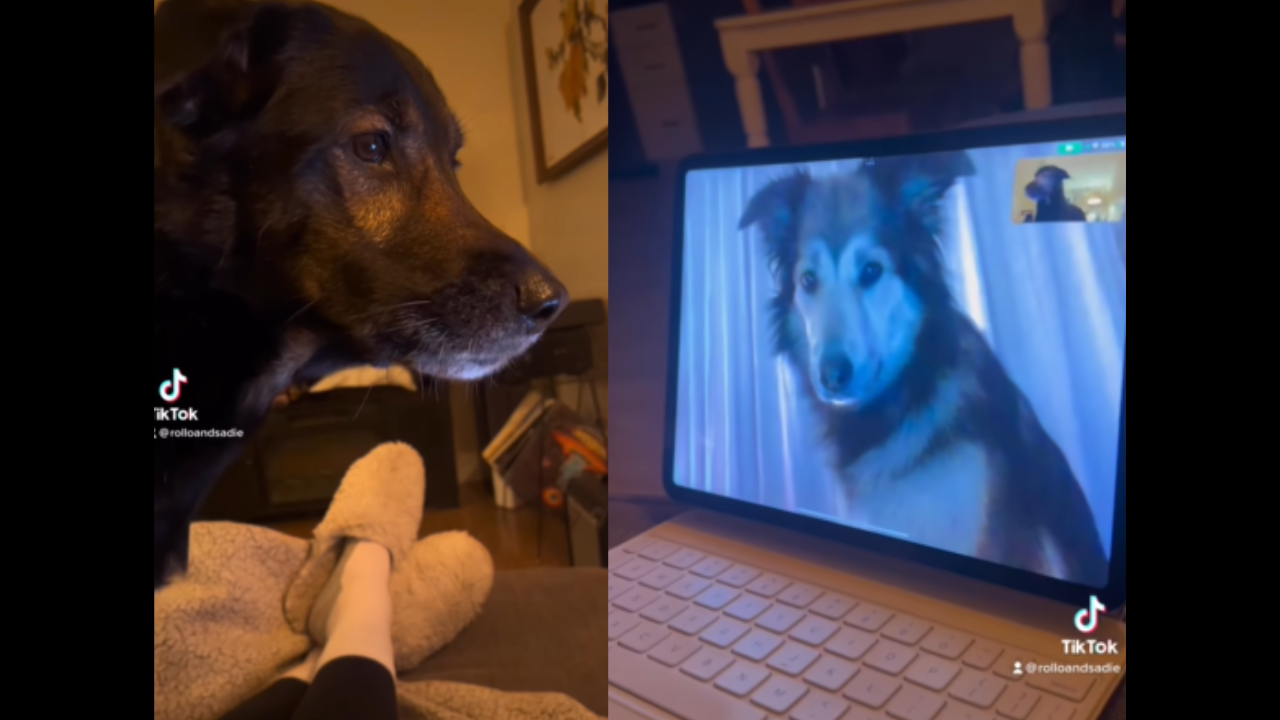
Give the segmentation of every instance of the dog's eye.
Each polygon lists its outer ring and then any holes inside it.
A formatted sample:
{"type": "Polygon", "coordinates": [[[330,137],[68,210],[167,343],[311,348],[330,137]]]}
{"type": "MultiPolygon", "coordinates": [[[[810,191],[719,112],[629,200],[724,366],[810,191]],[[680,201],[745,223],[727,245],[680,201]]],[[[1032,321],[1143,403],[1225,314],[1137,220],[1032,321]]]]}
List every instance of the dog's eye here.
{"type": "Polygon", "coordinates": [[[880,263],[872,262],[863,267],[859,280],[861,287],[869,289],[878,283],[884,275],[884,267],[880,263]]]}
{"type": "Polygon", "coordinates": [[[809,292],[815,291],[819,284],[818,276],[812,271],[805,271],[800,278],[800,284],[803,289],[809,292]]]}
{"type": "Polygon", "coordinates": [[[353,140],[353,152],[362,161],[375,164],[380,164],[385,160],[388,147],[388,139],[383,133],[366,133],[356,136],[353,140]]]}

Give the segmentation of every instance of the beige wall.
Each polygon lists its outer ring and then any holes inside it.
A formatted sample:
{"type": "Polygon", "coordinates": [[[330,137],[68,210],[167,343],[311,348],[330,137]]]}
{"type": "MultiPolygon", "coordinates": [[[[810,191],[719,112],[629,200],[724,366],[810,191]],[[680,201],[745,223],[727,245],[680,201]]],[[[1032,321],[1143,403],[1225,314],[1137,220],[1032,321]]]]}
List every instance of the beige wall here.
{"type": "Polygon", "coordinates": [[[536,176],[518,11],[522,0],[506,0],[511,14],[506,27],[511,97],[518,117],[517,130],[522,181],[529,210],[531,247],[566,284],[575,299],[593,298],[608,299],[608,281],[609,263],[608,240],[609,227],[608,152],[604,152],[561,180],[545,185],[538,185],[536,176]]]}
{"type": "MultiPolygon", "coordinates": [[[[506,28],[511,96],[517,117],[517,133],[522,184],[529,213],[531,246],[536,255],[565,282],[574,299],[603,299],[607,303],[609,296],[609,167],[607,150],[560,180],[543,185],[537,184],[526,80],[523,62],[524,54],[518,12],[522,0],[504,0],[509,4],[510,16],[506,28]]],[[[609,414],[609,359],[607,329],[595,336],[595,356],[599,371],[598,391],[607,425],[609,414]]],[[[562,388],[562,398],[576,408],[582,387],[562,388]]]]}

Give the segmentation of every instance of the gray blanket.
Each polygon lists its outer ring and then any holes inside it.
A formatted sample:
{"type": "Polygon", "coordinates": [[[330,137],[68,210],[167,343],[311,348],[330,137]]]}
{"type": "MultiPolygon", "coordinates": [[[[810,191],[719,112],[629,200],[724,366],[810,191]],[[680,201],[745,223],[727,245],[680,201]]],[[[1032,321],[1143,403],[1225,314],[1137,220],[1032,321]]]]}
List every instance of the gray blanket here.
{"type": "MultiPolygon", "coordinates": [[[[215,720],[267,686],[283,668],[307,655],[313,647],[308,636],[295,632],[286,618],[284,597],[308,558],[310,543],[258,527],[222,523],[194,525],[191,537],[190,569],[186,577],[154,596],[154,707],[156,720],[215,720]]],[[[400,717],[409,720],[597,720],[596,716],[566,696],[510,694],[477,687],[441,682],[401,682],[399,686],[400,717]]],[[[439,536],[441,552],[462,537],[439,536]]],[[[450,578],[442,576],[440,592],[448,594],[450,578]]]]}

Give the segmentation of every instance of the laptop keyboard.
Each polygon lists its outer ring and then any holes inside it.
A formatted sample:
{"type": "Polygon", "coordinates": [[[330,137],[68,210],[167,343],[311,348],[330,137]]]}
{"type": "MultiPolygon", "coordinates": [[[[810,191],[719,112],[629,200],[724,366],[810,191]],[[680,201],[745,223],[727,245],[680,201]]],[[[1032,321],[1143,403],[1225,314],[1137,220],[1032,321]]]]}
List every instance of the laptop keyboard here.
{"type": "Polygon", "coordinates": [[[1042,660],[1028,653],[877,605],[659,540],[642,539],[624,548],[618,565],[609,569],[609,683],[683,720],[1087,720],[1081,704],[1095,684],[1094,677],[1022,675],[1015,669],[1042,660]]]}

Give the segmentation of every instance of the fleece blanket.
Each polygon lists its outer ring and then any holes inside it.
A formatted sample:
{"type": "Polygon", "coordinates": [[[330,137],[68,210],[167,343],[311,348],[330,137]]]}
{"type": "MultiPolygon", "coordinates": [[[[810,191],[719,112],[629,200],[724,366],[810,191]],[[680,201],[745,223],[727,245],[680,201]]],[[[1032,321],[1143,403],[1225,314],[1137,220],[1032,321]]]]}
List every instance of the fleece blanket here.
{"type": "MultiPolygon", "coordinates": [[[[229,523],[205,523],[192,526],[189,571],[184,578],[154,595],[154,716],[156,720],[215,720],[269,685],[284,668],[308,655],[314,645],[305,632],[296,631],[287,618],[285,598],[313,552],[311,543],[261,528],[229,523]]],[[[596,716],[568,697],[553,695],[520,695],[449,683],[399,683],[400,717],[404,720],[599,720],[596,716]]],[[[458,585],[467,581],[460,572],[451,577],[448,571],[477,545],[464,534],[451,533],[430,538],[419,548],[440,560],[432,583],[442,598],[459,593],[458,585]]]]}

